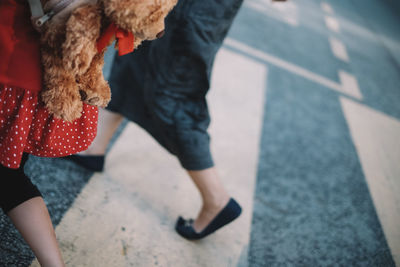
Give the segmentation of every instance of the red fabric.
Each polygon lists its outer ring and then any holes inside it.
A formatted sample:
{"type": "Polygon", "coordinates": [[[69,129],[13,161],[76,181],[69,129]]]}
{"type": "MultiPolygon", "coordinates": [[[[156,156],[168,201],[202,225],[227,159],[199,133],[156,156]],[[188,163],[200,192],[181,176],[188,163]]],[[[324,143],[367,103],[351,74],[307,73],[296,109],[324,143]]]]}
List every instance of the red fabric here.
{"type": "Polygon", "coordinates": [[[81,118],[71,123],[59,119],[53,118],[38,100],[38,94],[24,89],[9,87],[0,85],[0,163],[5,166],[11,168],[18,168],[22,157],[23,152],[43,157],[61,157],[76,153],[80,151],[86,150],[95,137],[97,130],[97,107],[88,105],[84,105],[84,110],[81,118]]]}
{"type": "Polygon", "coordinates": [[[111,40],[114,36],[117,38],[118,42],[118,52],[119,56],[120,56],[133,52],[134,48],[134,37],[132,33],[130,32],[125,31],[119,28],[113,23],[111,23],[102,34],[97,42],[97,49],[99,53],[101,52],[110,44],[111,40]]]}
{"type": "Polygon", "coordinates": [[[127,32],[120,29],[117,29],[117,30],[116,34],[115,34],[118,41],[118,55],[120,56],[133,52],[134,48],[134,37],[132,33],[131,32],[127,32]]]}
{"type": "Polygon", "coordinates": [[[0,0],[0,164],[10,168],[18,168],[20,164],[22,153],[26,152],[37,156],[48,157],[60,157],[86,150],[95,137],[97,130],[97,122],[98,112],[96,107],[85,104],[80,118],[71,123],[58,119],[53,118],[40,100],[41,78],[40,55],[39,51],[38,36],[34,31],[30,21],[29,7],[25,0],[20,4],[10,0],[0,0]]]}
{"type": "Polygon", "coordinates": [[[0,0],[0,83],[15,86],[22,88],[28,88],[33,91],[41,91],[42,79],[41,71],[39,42],[39,35],[33,28],[30,21],[30,14],[28,1],[18,2],[11,0],[0,0]]]}

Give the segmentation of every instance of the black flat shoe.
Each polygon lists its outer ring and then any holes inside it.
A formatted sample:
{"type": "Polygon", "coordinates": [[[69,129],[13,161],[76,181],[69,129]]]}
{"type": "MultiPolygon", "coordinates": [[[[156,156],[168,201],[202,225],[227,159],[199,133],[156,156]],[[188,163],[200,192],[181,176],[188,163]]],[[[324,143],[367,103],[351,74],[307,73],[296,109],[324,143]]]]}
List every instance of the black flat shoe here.
{"type": "Polygon", "coordinates": [[[231,198],[228,203],[216,217],[210,222],[208,226],[206,226],[204,230],[199,233],[196,232],[193,227],[193,219],[186,220],[181,217],[178,218],[175,228],[178,234],[187,239],[192,240],[196,240],[201,239],[205,237],[214,232],[220,228],[236,219],[241,213],[241,208],[239,204],[232,198],[231,198]]]}
{"type": "Polygon", "coordinates": [[[70,160],[89,170],[96,172],[102,172],[104,168],[105,156],[103,155],[98,156],[82,155],[71,155],[63,158],[69,160],[70,160]]]}

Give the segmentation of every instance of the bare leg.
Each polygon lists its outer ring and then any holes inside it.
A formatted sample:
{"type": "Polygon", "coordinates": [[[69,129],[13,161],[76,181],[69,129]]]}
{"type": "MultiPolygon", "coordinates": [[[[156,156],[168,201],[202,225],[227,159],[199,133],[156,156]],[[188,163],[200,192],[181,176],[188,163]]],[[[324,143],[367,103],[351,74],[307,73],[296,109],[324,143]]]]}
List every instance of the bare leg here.
{"type": "Polygon", "coordinates": [[[80,155],[104,155],[106,151],[108,145],[113,135],[124,118],[118,113],[111,112],[101,108],[99,108],[99,119],[97,132],[97,136],[87,150],[80,153],[80,155]]]}
{"type": "MultiPolygon", "coordinates": [[[[201,194],[203,205],[195,221],[193,226],[196,231],[199,232],[204,229],[225,206],[229,202],[230,197],[224,188],[221,182],[215,167],[198,171],[187,171],[201,194]]],[[[100,110],[97,136],[89,148],[85,151],[80,153],[82,155],[104,155],[108,145],[113,135],[122,121],[123,117],[120,114],[111,112],[103,109],[98,109],[100,110]]]]}
{"type": "Polygon", "coordinates": [[[64,266],[63,262],[56,238],[54,230],[46,205],[41,197],[35,197],[26,201],[9,211],[8,215],[36,256],[42,267],[53,267],[64,266]]]}
{"type": "Polygon", "coordinates": [[[203,204],[198,216],[195,220],[193,226],[196,232],[201,232],[214,218],[226,205],[229,201],[230,197],[226,191],[219,177],[215,167],[207,169],[198,171],[192,171],[188,170],[188,173],[192,179],[195,184],[201,195],[203,204]]]}

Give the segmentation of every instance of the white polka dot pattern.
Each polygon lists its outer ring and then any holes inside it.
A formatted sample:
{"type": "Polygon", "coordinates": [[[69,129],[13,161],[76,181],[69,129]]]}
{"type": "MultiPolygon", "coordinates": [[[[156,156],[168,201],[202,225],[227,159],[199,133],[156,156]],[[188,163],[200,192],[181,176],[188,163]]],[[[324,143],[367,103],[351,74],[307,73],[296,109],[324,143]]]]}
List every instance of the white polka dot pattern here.
{"type": "Polygon", "coordinates": [[[81,151],[86,150],[96,136],[97,128],[98,111],[96,107],[85,104],[80,118],[71,123],[55,118],[48,113],[43,104],[39,102],[39,96],[35,93],[28,90],[0,85],[0,163],[5,166],[11,168],[18,168],[24,152],[38,156],[45,157],[61,157],[76,153],[81,151]]]}

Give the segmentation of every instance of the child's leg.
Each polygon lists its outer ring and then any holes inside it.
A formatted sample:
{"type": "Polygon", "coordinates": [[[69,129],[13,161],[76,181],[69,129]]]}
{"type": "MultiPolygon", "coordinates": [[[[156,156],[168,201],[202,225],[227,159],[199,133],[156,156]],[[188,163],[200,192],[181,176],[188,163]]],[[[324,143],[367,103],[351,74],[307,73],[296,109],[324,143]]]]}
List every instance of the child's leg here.
{"type": "Polygon", "coordinates": [[[8,214],[15,226],[31,248],[41,265],[42,266],[64,266],[59,248],[57,242],[55,234],[45,203],[41,197],[35,197],[26,201],[9,211],[8,214]]]}
{"type": "Polygon", "coordinates": [[[52,224],[47,209],[39,191],[31,182],[29,178],[24,175],[23,168],[26,158],[25,157],[19,169],[15,170],[4,167],[0,165],[0,206],[9,217],[33,251],[42,266],[64,266],[58,246],[52,224]]]}

